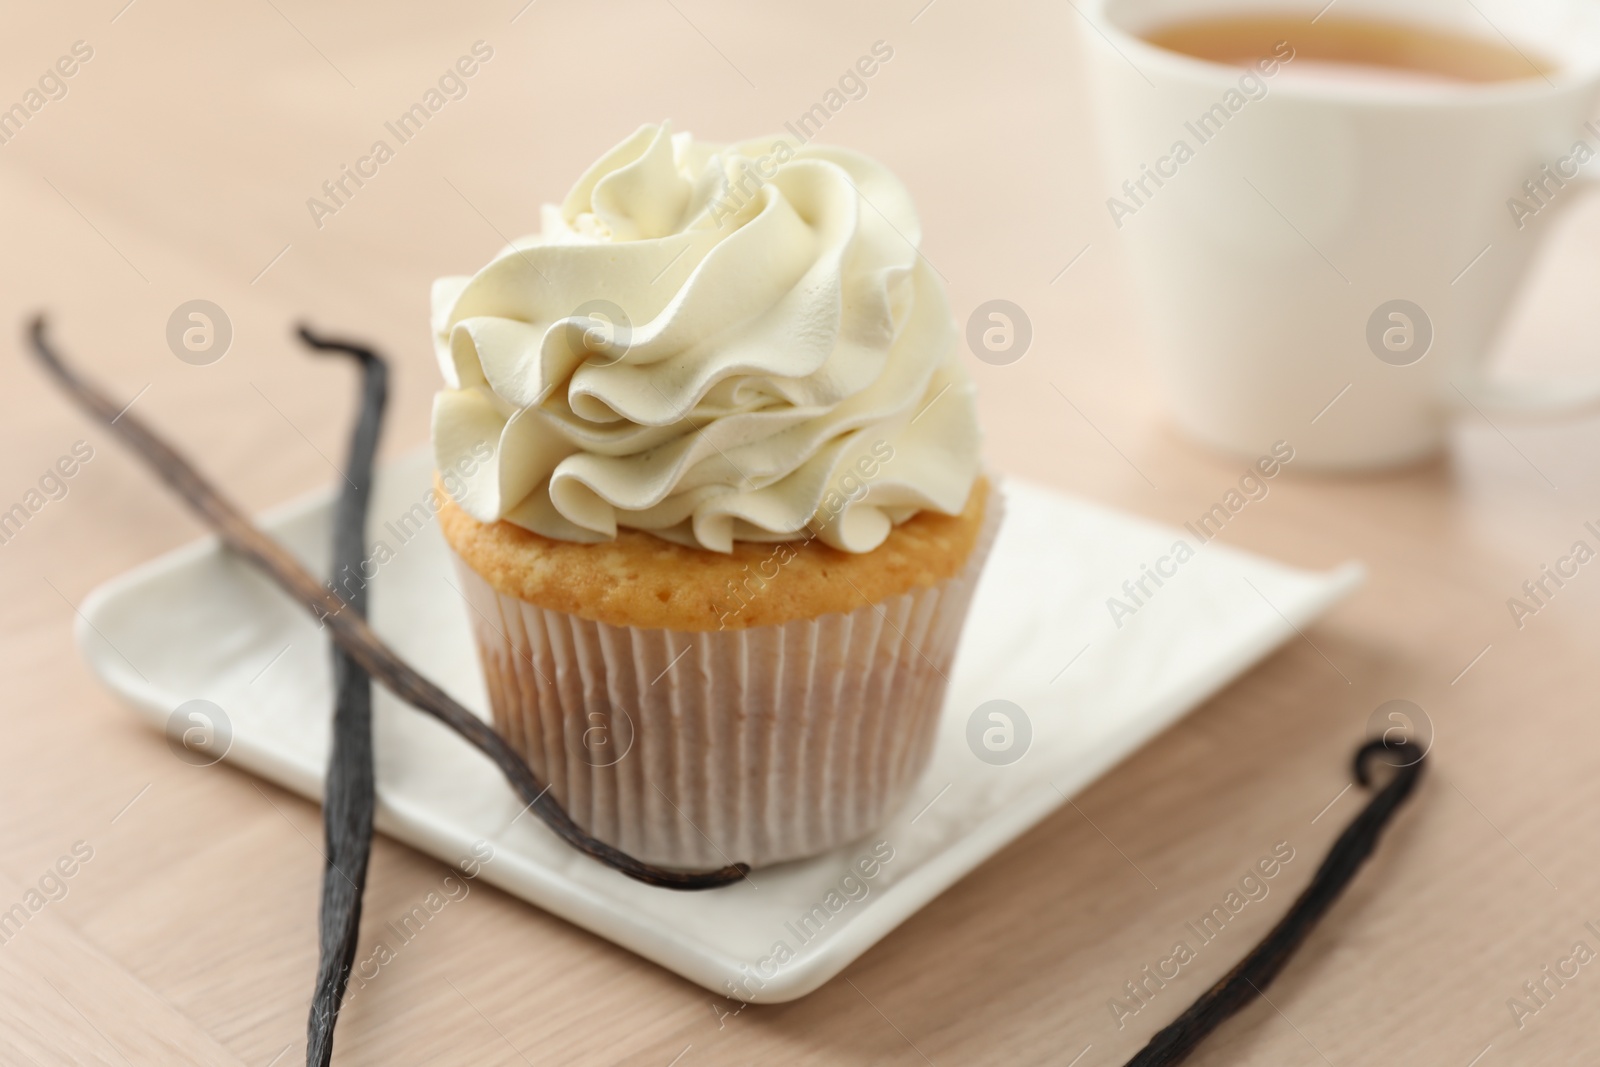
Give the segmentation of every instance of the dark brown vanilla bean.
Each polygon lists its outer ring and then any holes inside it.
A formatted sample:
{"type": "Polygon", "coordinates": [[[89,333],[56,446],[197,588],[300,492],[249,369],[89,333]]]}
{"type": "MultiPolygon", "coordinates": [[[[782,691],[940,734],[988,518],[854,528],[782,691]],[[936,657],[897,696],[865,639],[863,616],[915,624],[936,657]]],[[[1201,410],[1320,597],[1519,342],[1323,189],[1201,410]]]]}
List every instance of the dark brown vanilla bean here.
{"type": "Polygon", "coordinates": [[[716,888],[742,879],[749,868],[741,863],[713,871],[678,871],[647,864],[581,830],[522,759],[491,727],[405,663],[340,596],[322,586],[283,546],[257,528],[239,508],[220,494],[187,460],[132,413],[127,412],[62,360],[47,340],[43,315],[32,320],[29,332],[30,346],[47,370],[84,409],[111,429],[208,523],[227,546],[252,563],[322,622],[350,659],[399,698],[440,720],[489,757],[532,811],[568,844],[629,876],[651,885],[686,890],[716,888]]]}
{"type": "Polygon", "coordinates": [[[1371,785],[1370,767],[1375,756],[1391,752],[1400,761],[1389,781],[1339,835],[1310,882],[1285,916],[1239,964],[1224,976],[1171,1024],[1159,1031],[1125,1067],[1169,1067],[1184,1062],[1206,1036],[1256,998],[1283,969],[1326,912],[1333,905],[1374,850],[1385,828],[1413,791],[1422,774],[1426,755],[1412,742],[1377,739],[1364,744],[1354,755],[1354,775],[1365,788],[1371,785]]]}
{"type": "MultiPolygon", "coordinates": [[[[326,859],[319,915],[319,962],[308,1022],[306,1063],[310,1067],[330,1067],[335,1027],[355,957],[370,853],[375,807],[371,678],[336,644],[331,649],[335,698],[331,749],[323,799],[326,859]]],[[[359,361],[362,373],[361,400],[349,447],[344,482],[335,508],[331,569],[335,577],[358,570],[364,561],[365,532],[378,442],[387,395],[388,368],[384,360],[366,347],[317,337],[303,325],[297,332],[302,341],[315,350],[345,354],[359,361]]],[[[347,609],[365,618],[369,591],[364,582],[346,590],[347,609]]]]}

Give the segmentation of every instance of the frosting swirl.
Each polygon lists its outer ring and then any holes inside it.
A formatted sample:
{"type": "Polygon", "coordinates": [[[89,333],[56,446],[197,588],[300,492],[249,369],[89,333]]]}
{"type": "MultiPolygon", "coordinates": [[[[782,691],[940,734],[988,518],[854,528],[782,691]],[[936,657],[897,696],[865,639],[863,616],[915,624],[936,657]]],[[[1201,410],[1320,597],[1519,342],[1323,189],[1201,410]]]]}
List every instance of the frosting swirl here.
{"type": "Polygon", "coordinates": [[[728,553],[734,541],[783,541],[812,535],[845,552],[867,552],[919,509],[959,514],[978,472],[978,435],[972,386],[959,360],[954,326],[939,278],[919,252],[920,226],[905,188],[884,167],[856,153],[776,137],[729,146],[699,144],[664,125],[643,127],[588,169],[560,206],[544,206],[541,234],[516,241],[474,276],[439,279],[433,288],[433,332],[446,387],[435,396],[432,431],[436,462],[460,507],[482,523],[503,519],[553,539],[594,542],[613,538],[621,525],[679,542],[728,553]]]}

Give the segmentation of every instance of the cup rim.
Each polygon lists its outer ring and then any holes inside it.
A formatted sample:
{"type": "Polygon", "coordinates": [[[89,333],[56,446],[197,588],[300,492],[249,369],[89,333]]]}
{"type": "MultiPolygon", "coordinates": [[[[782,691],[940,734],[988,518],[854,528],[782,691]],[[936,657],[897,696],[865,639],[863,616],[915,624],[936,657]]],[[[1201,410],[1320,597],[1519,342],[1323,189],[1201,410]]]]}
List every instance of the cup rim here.
{"type": "MultiPolygon", "coordinates": [[[[1374,85],[1332,80],[1313,83],[1296,81],[1273,87],[1273,94],[1303,100],[1384,107],[1475,108],[1491,105],[1528,102],[1574,94],[1591,93],[1600,88],[1600,48],[1576,62],[1566,63],[1550,75],[1498,82],[1408,86],[1374,85]]],[[[1144,62],[1168,74],[1213,82],[1220,88],[1233,86],[1247,67],[1217,62],[1163,48],[1123,28],[1112,18],[1110,7],[1124,0],[1079,0],[1079,11],[1092,26],[1142,74],[1144,62]]]]}

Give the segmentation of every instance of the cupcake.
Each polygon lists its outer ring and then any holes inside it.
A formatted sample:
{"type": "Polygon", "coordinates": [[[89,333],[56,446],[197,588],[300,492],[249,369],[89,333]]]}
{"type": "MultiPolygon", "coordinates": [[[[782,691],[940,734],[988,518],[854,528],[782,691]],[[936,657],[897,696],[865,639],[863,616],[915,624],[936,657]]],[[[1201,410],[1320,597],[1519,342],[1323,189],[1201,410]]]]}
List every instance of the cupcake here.
{"type": "Polygon", "coordinates": [[[681,868],[768,864],[820,853],[867,834],[902,802],[930,756],[951,664],[975,583],[1000,518],[1000,497],[981,473],[973,395],[940,279],[919,252],[920,227],[906,190],[882,165],[850,151],[774,137],[728,146],[702,144],[665,126],[645,126],[590,167],[559,206],[545,205],[540,234],[515,242],[475,275],[435,283],[432,321],[445,386],[434,403],[432,435],[442,497],[440,524],[454,555],[486,676],[494,723],[585,831],[650,863],[681,868]]]}

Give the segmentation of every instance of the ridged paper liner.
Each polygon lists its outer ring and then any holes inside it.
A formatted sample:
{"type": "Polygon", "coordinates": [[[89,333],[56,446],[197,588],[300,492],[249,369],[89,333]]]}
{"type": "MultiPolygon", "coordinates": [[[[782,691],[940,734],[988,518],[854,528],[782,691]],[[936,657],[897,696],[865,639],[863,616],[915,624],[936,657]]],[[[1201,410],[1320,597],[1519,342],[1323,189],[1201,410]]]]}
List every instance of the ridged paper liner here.
{"type": "Polygon", "coordinates": [[[978,540],[962,572],[949,580],[847,613],[737,630],[693,632],[617,627],[557,612],[499,593],[458,557],[456,563],[469,601],[496,728],[525,758],[582,828],[648,863],[679,868],[709,868],[740,861],[756,866],[817,854],[867,834],[898,806],[928,763],[960,631],[1003,510],[999,491],[991,491],[978,540]]]}

